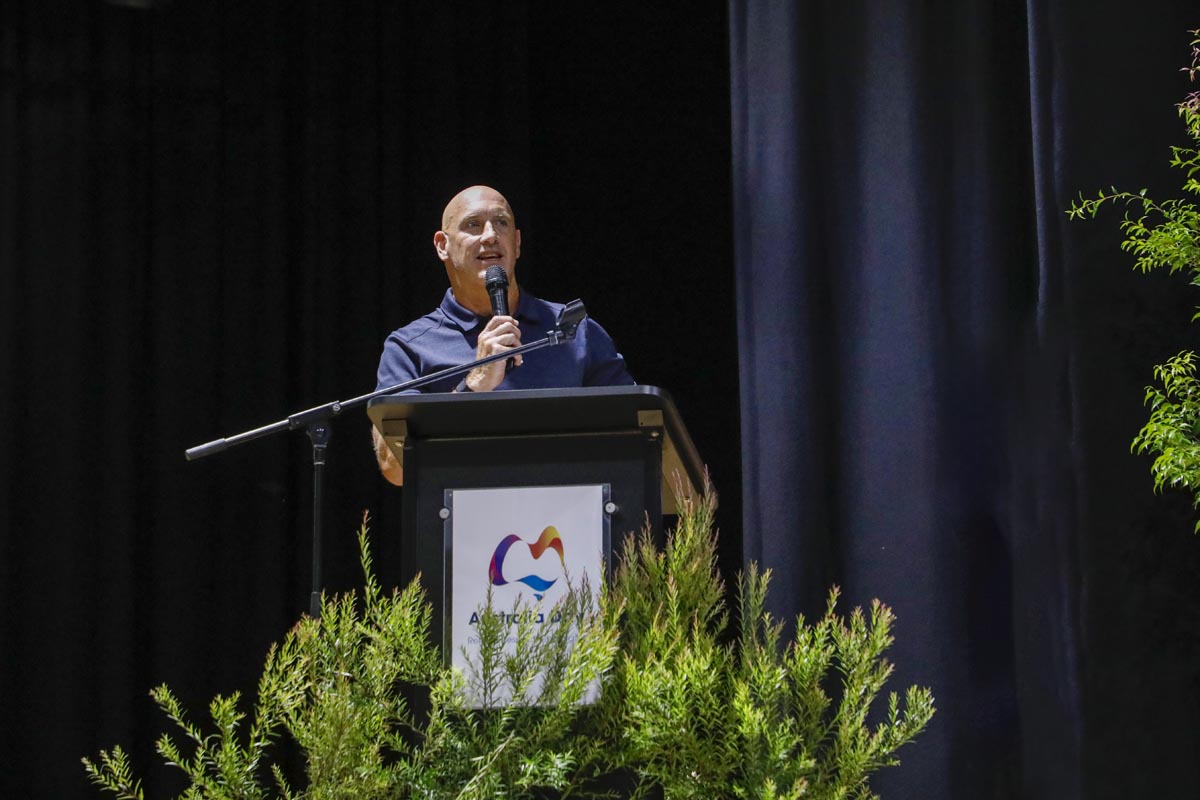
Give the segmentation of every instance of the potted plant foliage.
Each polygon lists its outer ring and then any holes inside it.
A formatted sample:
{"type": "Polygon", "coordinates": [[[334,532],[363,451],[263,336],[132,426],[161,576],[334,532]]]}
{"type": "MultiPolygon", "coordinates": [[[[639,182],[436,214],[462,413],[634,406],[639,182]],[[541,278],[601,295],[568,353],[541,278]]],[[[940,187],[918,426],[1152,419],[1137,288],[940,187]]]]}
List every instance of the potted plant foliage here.
{"type": "MultiPolygon", "coordinates": [[[[213,699],[205,728],[191,721],[167,686],[150,694],[179,732],[160,737],[156,752],[187,779],[181,798],[284,798],[556,798],[601,796],[773,800],[785,798],[871,798],[870,773],[897,762],[894,752],[919,734],[935,712],[930,691],[914,686],[868,717],[893,668],[883,657],[891,642],[892,612],[880,602],[840,617],[834,588],[824,615],[812,624],[799,618],[791,642],[763,607],[771,576],[752,567],[737,582],[731,612],[716,564],[712,491],[701,502],[683,502],[678,524],[660,550],[648,532],[626,538],[611,584],[594,593],[587,585],[573,588],[552,608],[480,609],[477,636],[481,647],[465,672],[447,667],[430,634],[431,609],[418,582],[387,594],[373,575],[365,517],[358,534],[365,589],[324,599],[320,618],[303,617],[269,653],[252,710],[245,711],[238,693],[213,699]],[[277,754],[284,738],[300,753],[304,775],[288,775],[277,754]]],[[[119,799],[144,800],[126,752],[118,747],[83,762],[93,782],[119,799]]]]}

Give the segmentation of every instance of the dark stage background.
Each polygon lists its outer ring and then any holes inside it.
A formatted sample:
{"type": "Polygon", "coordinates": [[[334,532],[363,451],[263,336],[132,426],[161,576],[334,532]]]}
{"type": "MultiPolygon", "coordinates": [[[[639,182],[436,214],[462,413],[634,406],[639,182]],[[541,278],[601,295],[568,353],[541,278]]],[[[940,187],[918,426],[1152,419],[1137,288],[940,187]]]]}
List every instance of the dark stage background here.
{"type": "Polygon", "coordinates": [[[746,555],[777,567],[777,610],[817,609],[825,586],[839,581],[852,604],[882,597],[898,612],[896,683],[931,683],[942,711],[925,737],[901,756],[905,764],[872,782],[885,798],[1092,798],[1200,796],[1198,555],[1185,498],[1153,498],[1147,458],[1131,457],[1128,444],[1146,416],[1139,403],[1152,366],[1197,340],[1187,321],[1198,298],[1179,277],[1134,275],[1119,248],[1118,211],[1092,223],[1069,223],[1062,212],[1079,191],[1114,185],[1176,193],[1184,178],[1168,169],[1169,144],[1188,141],[1173,107],[1192,88],[1179,69],[1190,62],[1189,29],[1199,28],[1195,3],[991,2],[764,4],[731,1],[733,144],[746,555]]]}
{"type": "MultiPolygon", "coordinates": [[[[1185,138],[1171,106],[1190,88],[1181,73],[1196,9],[1181,2],[887,3],[533,4],[6,2],[0,11],[0,412],[6,427],[0,465],[0,797],[93,798],[77,759],[118,743],[132,750],[158,797],[176,785],[150,754],[165,724],[146,692],[166,681],[199,717],[213,693],[253,689],[265,651],[308,605],[309,445],[300,433],[186,464],[184,448],[370,389],[382,338],[438,302],[446,281],[429,243],[445,199],[467,183],[493,183],[511,198],[523,233],[522,282],[549,299],[582,297],[628,357],[636,378],[672,391],[721,492],[722,566],[730,573],[747,557],[776,568],[775,610],[815,612],[833,581],[857,604],[879,596],[898,610],[896,685],[931,684],[941,709],[930,730],[873,784],[887,798],[1099,798],[1200,795],[1200,605],[1195,590],[1200,555],[1185,497],[1152,497],[1146,461],[1127,454],[1151,366],[1196,340],[1187,320],[1196,301],[1177,280],[1131,274],[1114,220],[1068,224],[1061,212],[1077,191],[1112,184],[1174,192],[1167,147],[1185,138]]],[[[339,591],[359,584],[353,533],[362,509],[371,508],[380,563],[395,564],[400,500],[375,473],[365,420],[346,418],[335,425],[326,526],[326,587],[339,591]]]]}

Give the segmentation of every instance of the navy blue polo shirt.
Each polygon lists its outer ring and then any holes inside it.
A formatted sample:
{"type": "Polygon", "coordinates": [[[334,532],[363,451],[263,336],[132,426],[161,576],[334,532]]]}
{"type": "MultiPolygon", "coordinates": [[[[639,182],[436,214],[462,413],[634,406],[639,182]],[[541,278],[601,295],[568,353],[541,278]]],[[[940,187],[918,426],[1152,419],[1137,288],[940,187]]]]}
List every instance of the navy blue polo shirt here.
{"type": "MultiPolygon", "coordinates": [[[[377,374],[377,391],[443,369],[464,364],[475,359],[478,336],[490,318],[479,316],[460,305],[449,288],[438,308],[390,334],[386,339],[377,374]]],[[[526,353],[522,365],[508,371],[498,390],[625,385],[635,384],[611,338],[600,325],[588,317],[579,327],[574,339],[526,353]]],[[[555,325],[563,305],[540,300],[522,288],[514,317],[520,329],[522,343],[528,344],[543,338],[555,325]]],[[[420,392],[451,392],[463,376],[457,376],[420,387],[420,392]]]]}

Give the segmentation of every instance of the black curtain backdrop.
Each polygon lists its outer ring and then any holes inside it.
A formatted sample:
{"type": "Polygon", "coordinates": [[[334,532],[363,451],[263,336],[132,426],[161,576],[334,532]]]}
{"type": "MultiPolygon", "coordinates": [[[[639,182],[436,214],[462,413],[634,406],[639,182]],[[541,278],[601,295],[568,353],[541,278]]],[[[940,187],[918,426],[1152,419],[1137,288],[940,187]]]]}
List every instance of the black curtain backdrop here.
{"type": "Polygon", "coordinates": [[[764,4],[732,0],[730,22],[736,255],[746,557],[775,568],[774,609],[785,616],[819,611],[827,585],[840,583],[849,607],[880,596],[898,612],[895,685],[932,685],[941,711],[925,736],[872,784],[885,798],[1092,798],[1200,796],[1200,669],[1196,580],[1200,554],[1185,497],[1152,497],[1147,458],[1131,457],[1128,444],[1145,417],[1140,400],[1152,366],[1197,341],[1187,321],[1198,298],[1179,278],[1137,276],[1119,249],[1118,211],[1092,223],[1069,223],[1062,212],[1077,193],[1113,185],[1176,194],[1183,177],[1168,170],[1169,145],[1188,141],[1172,107],[1192,88],[1179,70],[1190,62],[1188,30],[1200,27],[1194,2],[989,2],[764,4]]]}
{"type": "MultiPolygon", "coordinates": [[[[638,380],[671,391],[722,494],[723,559],[731,571],[740,562],[736,326],[732,261],[727,8],[650,4],[621,13],[570,4],[102,2],[0,3],[0,416],[5,422],[0,470],[0,797],[94,798],[78,759],[119,743],[131,750],[155,798],[178,793],[178,779],[152,756],[153,740],[170,726],[146,694],[166,681],[201,721],[213,694],[253,690],[267,650],[308,607],[311,514],[309,444],[302,433],[260,441],[199,462],[184,462],[185,448],[280,419],[292,411],[371,390],[381,345],[389,331],[437,306],[447,283],[431,241],[449,196],[470,183],[490,183],[509,195],[524,233],[521,281],[540,296],[565,301],[579,296],[618,342],[638,380]]],[[[354,535],[363,509],[373,510],[376,553],[381,570],[396,566],[401,498],[375,472],[365,414],[336,422],[328,471],[324,585],[335,591],[361,586],[354,535]]]]}
{"type": "MultiPolygon", "coordinates": [[[[930,684],[941,708],[929,731],[872,783],[885,798],[1111,798],[1200,796],[1200,605],[1195,592],[1200,556],[1186,497],[1153,497],[1146,459],[1128,455],[1151,366],[1196,340],[1187,320],[1196,301],[1176,278],[1132,274],[1114,222],[1068,223],[1061,212],[1077,191],[1111,184],[1174,193],[1167,146],[1185,139],[1172,107],[1186,91],[1187,29],[1200,26],[1193,5],[1176,1],[983,3],[631,4],[620,8],[549,4],[22,2],[0,5],[0,418],[6,426],[0,465],[0,797],[94,797],[77,760],[118,742],[132,751],[154,797],[178,791],[178,780],[152,756],[153,739],[168,726],[146,693],[166,681],[200,720],[212,694],[253,690],[265,651],[308,606],[309,443],[298,433],[186,464],[184,448],[371,388],[378,351],[388,331],[436,305],[446,281],[429,243],[445,199],[467,183],[491,183],[509,194],[524,234],[523,283],[548,299],[582,298],[624,350],[638,379],[672,391],[721,492],[722,567],[753,559],[775,570],[775,612],[818,612],[829,584],[844,586],[847,607],[881,597],[898,611],[895,686],[930,684]]],[[[353,533],[362,509],[372,509],[379,566],[396,567],[400,497],[376,476],[364,419],[335,424],[326,525],[325,586],[336,591],[359,585],[353,533]]]]}

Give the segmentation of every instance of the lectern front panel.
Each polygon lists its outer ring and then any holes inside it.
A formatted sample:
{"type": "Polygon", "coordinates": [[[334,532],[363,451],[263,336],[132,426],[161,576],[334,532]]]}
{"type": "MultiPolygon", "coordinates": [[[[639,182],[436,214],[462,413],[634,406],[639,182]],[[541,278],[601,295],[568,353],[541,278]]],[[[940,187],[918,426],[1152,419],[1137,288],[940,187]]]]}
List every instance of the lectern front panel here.
{"type": "MultiPolygon", "coordinates": [[[[444,596],[451,553],[447,553],[444,532],[446,491],[508,487],[607,484],[610,488],[611,511],[609,521],[613,548],[618,547],[627,533],[640,530],[649,521],[657,536],[661,536],[662,513],[659,489],[661,478],[661,430],[642,428],[628,431],[578,434],[424,439],[410,439],[405,448],[403,579],[406,584],[419,571],[433,608],[437,639],[443,639],[444,596]]],[[[612,568],[613,554],[606,553],[606,568],[612,568]]]]}

